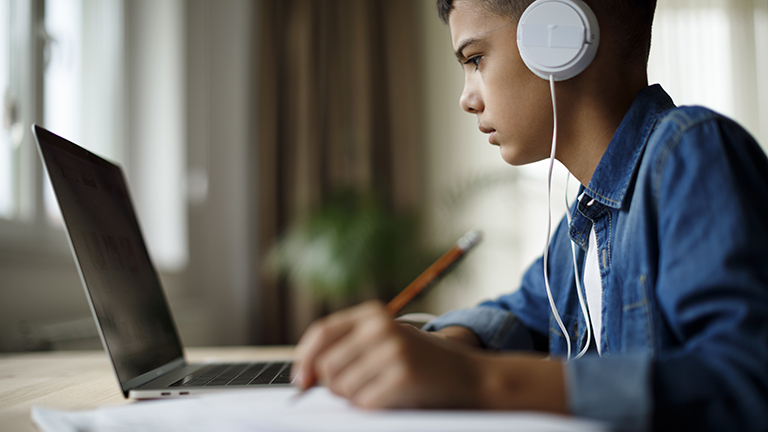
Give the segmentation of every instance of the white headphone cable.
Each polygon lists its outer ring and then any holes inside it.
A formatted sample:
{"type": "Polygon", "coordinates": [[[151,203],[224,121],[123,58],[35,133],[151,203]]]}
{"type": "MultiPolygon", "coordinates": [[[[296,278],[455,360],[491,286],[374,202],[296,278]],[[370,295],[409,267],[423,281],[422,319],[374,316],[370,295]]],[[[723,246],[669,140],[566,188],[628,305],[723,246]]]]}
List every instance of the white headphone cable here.
{"type": "Polygon", "coordinates": [[[543,258],[543,271],[546,289],[551,309],[556,321],[565,338],[567,347],[567,354],[566,361],[569,361],[571,356],[571,344],[570,337],[563,323],[555,305],[549,282],[548,273],[548,252],[550,244],[552,219],[551,204],[551,188],[553,169],[556,151],[557,137],[557,116],[554,75],[550,74],[549,78],[552,101],[554,122],[553,127],[553,135],[551,149],[550,161],[547,186],[548,184],[547,194],[548,216],[547,238],[543,258]]]}

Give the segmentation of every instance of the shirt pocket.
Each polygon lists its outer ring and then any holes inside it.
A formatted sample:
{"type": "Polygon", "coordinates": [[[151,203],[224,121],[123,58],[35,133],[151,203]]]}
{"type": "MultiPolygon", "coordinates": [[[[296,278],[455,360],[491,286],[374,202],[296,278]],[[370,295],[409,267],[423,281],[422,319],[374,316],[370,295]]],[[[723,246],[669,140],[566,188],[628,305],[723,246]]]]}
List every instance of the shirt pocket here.
{"type": "Polygon", "coordinates": [[[629,280],[624,291],[621,320],[621,352],[644,351],[654,354],[655,350],[655,331],[651,305],[652,299],[649,289],[650,285],[648,276],[643,273],[629,280]]]}

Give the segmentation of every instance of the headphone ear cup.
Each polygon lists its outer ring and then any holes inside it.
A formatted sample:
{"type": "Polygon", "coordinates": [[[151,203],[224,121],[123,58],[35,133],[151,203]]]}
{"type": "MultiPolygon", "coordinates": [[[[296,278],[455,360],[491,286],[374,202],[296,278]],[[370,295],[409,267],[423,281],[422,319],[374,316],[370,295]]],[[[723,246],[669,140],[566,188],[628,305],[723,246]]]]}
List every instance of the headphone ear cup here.
{"type": "Polygon", "coordinates": [[[587,4],[580,0],[536,0],[525,11],[519,21],[517,29],[517,43],[521,57],[529,69],[538,76],[548,80],[551,74],[556,82],[573,78],[587,68],[594,58],[599,45],[600,35],[599,27],[596,17],[587,4]]]}

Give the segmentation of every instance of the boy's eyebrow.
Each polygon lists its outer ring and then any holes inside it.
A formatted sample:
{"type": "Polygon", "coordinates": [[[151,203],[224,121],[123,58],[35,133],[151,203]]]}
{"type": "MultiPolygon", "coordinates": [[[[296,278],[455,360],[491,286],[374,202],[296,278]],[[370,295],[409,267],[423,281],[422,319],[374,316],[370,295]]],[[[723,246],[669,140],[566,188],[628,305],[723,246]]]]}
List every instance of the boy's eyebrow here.
{"type": "Polygon", "coordinates": [[[468,38],[462,42],[456,50],[455,53],[457,60],[462,64],[466,59],[462,51],[469,46],[480,42],[480,39],[476,38],[468,38]]]}
{"type": "Polygon", "coordinates": [[[463,52],[468,46],[482,44],[488,42],[488,38],[497,31],[510,25],[518,25],[508,20],[507,22],[490,29],[481,32],[473,37],[469,37],[461,42],[455,52],[456,57],[460,63],[464,63],[467,60],[463,52]]]}

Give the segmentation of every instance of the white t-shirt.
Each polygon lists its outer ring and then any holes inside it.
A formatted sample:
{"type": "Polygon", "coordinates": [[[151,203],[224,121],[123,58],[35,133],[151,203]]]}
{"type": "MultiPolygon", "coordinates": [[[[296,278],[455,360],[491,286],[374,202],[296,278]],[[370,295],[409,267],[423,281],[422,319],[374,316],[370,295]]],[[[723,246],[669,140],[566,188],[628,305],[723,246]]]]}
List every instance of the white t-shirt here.
{"type": "Polygon", "coordinates": [[[598,250],[595,230],[593,226],[590,232],[588,249],[585,264],[583,281],[586,294],[586,299],[594,336],[599,354],[601,354],[602,305],[602,292],[603,290],[598,259],[598,250]]]}

